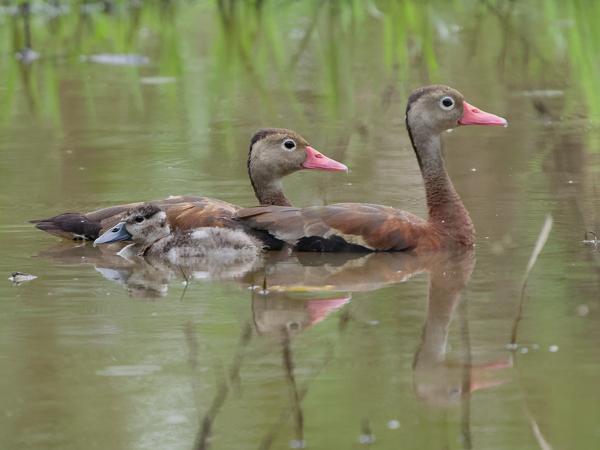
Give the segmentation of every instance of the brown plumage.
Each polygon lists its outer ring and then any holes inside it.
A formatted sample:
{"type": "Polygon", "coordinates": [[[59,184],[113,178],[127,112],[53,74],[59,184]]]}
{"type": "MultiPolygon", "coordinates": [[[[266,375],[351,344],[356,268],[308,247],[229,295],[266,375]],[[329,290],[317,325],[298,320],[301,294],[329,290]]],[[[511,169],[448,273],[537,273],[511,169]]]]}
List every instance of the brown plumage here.
{"type": "MultiPolygon", "coordinates": [[[[303,169],[313,169],[333,171],[347,171],[346,166],[323,155],[310,146],[308,142],[294,131],[284,129],[271,128],[261,130],[252,137],[248,157],[248,174],[260,205],[290,205],[283,193],[281,179],[290,174],[303,169]]],[[[232,217],[240,207],[217,199],[195,196],[176,196],[152,202],[167,213],[170,224],[173,229],[185,230],[207,226],[240,228],[241,224],[233,222],[232,217]]],[[[130,209],[140,206],[144,202],[139,202],[109,207],[86,213],[65,213],[46,219],[30,221],[38,228],[61,238],[80,240],[94,240],[104,231],[119,222],[130,209]]]]}
{"type": "Polygon", "coordinates": [[[385,206],[371,204],[345,203],[304,208],[269,206],[241,209],[236,215],[237,220],[255,229],[265,231],[295,247],[298,251],[386,251],[435,250],[456,246],[472,246],[474,242],[474,227],[468,214],[446,171],[441,150],[441,132],[459,125],[475,124],[482,125],[507,125],[504,119],[479,110],[468,104],[459,92],[449,87],[436,85],[417,89],[409,98],[406,115],[407,129],[424,179],[429,215],[427,221],[410,213],[385,206]]]}

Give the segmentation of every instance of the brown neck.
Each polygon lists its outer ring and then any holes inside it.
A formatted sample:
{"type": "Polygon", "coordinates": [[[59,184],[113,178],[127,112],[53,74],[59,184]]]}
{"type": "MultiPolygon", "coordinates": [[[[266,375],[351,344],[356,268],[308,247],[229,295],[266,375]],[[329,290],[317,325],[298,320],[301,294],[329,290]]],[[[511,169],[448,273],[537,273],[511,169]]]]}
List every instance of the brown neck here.
{"type": "Polygon", "coordinates": [[[291,206],[291,204],[285,196],[283,192],[282,183],[280,178],[273,178],[273,174],[267,170],[262,168],[260,161],[256,161],[253,157],[252,149],[251,147],[248,160],[248,174],[254,191],[260,205],[291,206]]]}
{"type": "Polygon", "coordinates": [[[291,204],[283,193],[281,181],[279,181],[268,183],[257,183],[251,176],[252,185],[254,189],[256,197],[261,205],[290,206],[291,204]]]}
{"type": "Polygon", "coordinates": [[[426,129],[412,130],[407,124],[413,147],[415,151],[424,181],[428,210],[429,214],[428,219],[430,223],[464,245],[473,245],[475,230],[470,217],[451,181],[447,173],[442,155],[440,134],[433,133],[426,129]]]}

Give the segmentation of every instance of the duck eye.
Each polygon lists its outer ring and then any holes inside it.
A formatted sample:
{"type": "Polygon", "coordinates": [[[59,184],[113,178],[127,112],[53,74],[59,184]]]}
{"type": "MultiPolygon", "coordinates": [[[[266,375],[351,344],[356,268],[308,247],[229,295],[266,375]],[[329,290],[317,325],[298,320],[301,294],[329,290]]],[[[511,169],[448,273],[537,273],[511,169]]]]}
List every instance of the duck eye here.
{"type": "Polygon", "coordinates": [[[444,110],[448,111],[454,108],[455,104],[454,100],[450,97],[448,96],[444,96],[440,101],[440,107],[444,110]]]}
{"type": "Polygon", "coordinates": [[[137,216],[134,218],[135,222],[140,223],[144,221],[144,217],[142,216],[137,216]]]}
{"type": "Polygon", "coordinates": [[[288,150],[292,150],[296,147],[296,143],[291,139],[286,139],[283,143],[284,148],[288,150]]]}

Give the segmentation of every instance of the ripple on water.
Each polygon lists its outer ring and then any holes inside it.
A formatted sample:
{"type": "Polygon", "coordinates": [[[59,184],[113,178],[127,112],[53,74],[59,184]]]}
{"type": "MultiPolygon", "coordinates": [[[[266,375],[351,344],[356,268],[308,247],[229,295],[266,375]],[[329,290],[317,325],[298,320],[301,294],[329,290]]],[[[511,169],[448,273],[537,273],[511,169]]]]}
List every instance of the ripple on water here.
{"type": "Polygon", "coordinates": [[[102,376],[140,376],[149,375],[159,371],[163,368],[159,365],[119,365],[117,366],[109,366],[103,369],[97,371],[96,374],[102,376]]]}

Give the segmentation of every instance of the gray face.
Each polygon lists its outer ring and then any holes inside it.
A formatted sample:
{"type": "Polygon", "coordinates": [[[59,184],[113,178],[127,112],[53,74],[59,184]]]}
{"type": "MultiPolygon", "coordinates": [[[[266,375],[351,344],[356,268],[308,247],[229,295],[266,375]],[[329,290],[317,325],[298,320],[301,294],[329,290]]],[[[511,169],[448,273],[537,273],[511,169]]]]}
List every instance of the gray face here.
{"type": "Polygon", "coordinates": [[[145,204],[129,212],[125,219],[104,233],[94,241],[94,244],[100,244],[128,240],[132,241],[139,244],[147,245],[151,244],[157,240],[170,234],[170,228],[167,219],[166,213],[156,206],[152,204],[145,204]]]}
{"type": "Polygon", "coordinates": [[[411,96],[407,113],[407,118],[410,128],[416,127],[426,129],[430,132],[437,133],[450,129],[455,128],[463,114],[463,96],[458,91],[446,86],[431,86],[425,88],[421,91],[415,91],[411,96]]]}
{"type": "Polygon", "coordinates": [[[157,239],[170,233],[170,229],[167,221],[167,217],[165,211],[159,210],[150,214],[142,210],[134,210],[124,220],[126,231],[132,236],[132,240],[137,243],[150,243],[157,239]]]}
{"type": "Polygon", "coordinates": [[[307,156],[306,147],[309,145],[307,141],[299,135],[289,130],[280,129],[275,131],[254,143],[249,162],[253,177],[260,177],[264,179],[276,179],[290,174],[296,171],[303,169],[302,165],[305,161],[307,156]]]}

